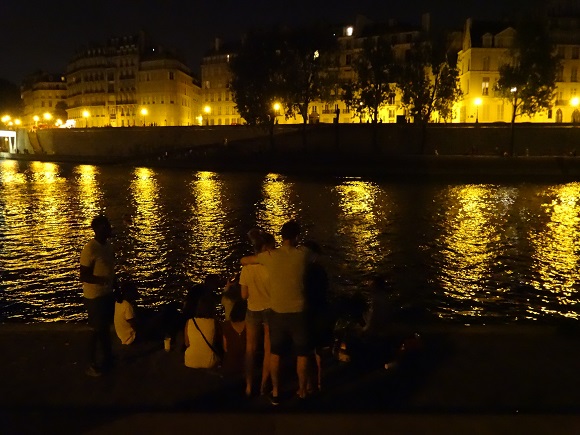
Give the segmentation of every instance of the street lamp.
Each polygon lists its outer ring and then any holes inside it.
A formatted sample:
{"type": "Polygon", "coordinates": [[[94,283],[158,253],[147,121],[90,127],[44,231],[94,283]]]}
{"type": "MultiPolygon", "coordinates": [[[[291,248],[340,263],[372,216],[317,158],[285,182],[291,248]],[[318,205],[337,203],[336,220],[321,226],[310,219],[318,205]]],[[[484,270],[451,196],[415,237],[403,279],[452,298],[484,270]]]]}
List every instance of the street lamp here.
{"type": "Polygon", "coordinates": [[[140,111],[140,112],[142,116],[142,121],[144,127],[145,125],[145,118],[148,114],[148,109],[146,108],[142,108],[140,111]]]}
{"type": "Polygon", "coordinates": [[[49,112],[45,112],[43,115],[44,120],[48,123],[52,118],[52,116],[49,112]]]}
{"type": "Polygon", "coordinates": [[[34,114],[33,119],[35,123],[35,127],[39,126],[38,125],[39,118],[36,114],[35,116],[34,114]]]}
{"type": "Polygon", "coordinates": [[[86,110],[82,112],[82,116],[85,120],[85,128],[89,127],[88,126],[88,118],[90,117],[90,113],[86,110]]]}
{"type": "Polygon", "coordinates": [[[570,101],[571,106],[576,107],[579,105],[580,101],[580,99],[577,97],[573,97],[570,101]]]}
{"type": "Polygon", "coordinates": [[[479,98],[476,98],[474,102],[476,107],[476,118],[475,122],[477,125],[478,121],[478,111],[479,107],[482,103],[482,99],[478,97],[479,98]]]}
{"type": "Polygon", "coordinates": [[[205,108],[203,109],[206,115],[206,125],[209,125],[209,116],[211,112],[211,107],[207,105],[203,107],[205,108]]]}

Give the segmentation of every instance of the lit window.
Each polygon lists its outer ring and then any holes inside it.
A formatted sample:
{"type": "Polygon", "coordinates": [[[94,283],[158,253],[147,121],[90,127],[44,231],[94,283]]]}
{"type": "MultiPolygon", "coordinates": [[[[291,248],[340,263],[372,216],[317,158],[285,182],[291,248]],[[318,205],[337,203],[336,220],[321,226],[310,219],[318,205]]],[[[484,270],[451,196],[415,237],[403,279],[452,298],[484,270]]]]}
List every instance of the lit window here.
{"type": "Polygon", "coordinates": [[[346,36],[352,36],[353,34],[353,28],[354,27],[350,26],[346,28],[346,36]]]}
{"type": "Polygon", "coordinates": [[[482,95],[485,96],[489,95],[489,77],[484,77],[482,81],[482,95]]]}

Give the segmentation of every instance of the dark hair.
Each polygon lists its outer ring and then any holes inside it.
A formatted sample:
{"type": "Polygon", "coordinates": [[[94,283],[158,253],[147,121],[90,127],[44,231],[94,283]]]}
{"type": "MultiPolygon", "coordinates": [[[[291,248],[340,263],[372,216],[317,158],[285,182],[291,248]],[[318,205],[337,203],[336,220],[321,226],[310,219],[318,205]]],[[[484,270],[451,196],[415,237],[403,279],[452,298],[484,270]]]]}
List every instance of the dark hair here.
{"type": "Polygon", "coordinates": [[[269,233],[264,233],[262,237],[263,240],[262,251],[264,247],[274,247],[276,243],[275,239],[273,235],[269,233]]]}
{"type": "Polygon", "coordinates": [[[283,240],[294,240],[299,236],[300,232],[300,227],[299,223],[294,220],[292,220],[287,222],[282,226],[281,231],[281,235],[283,240]]]}
{"type": "Polygon", "coordinates": [[[206,318],[211,319],[215,317],[215,304],[213,298],[209,295],[206,294],[201,297],[198,302],[195,317],[200,318],[206,318]]]}
{"type": "Polygon", "coordinates": [[[243,300],[239,300],[234,303],[234,304],[230,312],[230,320],[233,322],[240,322],[245,320],[246,313],[247,307],[247,301],[243,300]]]}
{"type": "Polygon", "coordinates": [[[204,296],[205,292],[205,286],[202,284],[197,284],[188,290],[186,295],[183,307],[183,314],[186,319],[193,318],[196,313],[199,300],[204,296]]]}
{"type": "Polygon", "coordinates": [[[115,298],[118,303],[124,302],[122,300],[127,300],[133,295],[138,296],[138,289],[136,284],[132,281],[124,281],[120,283],[119,290],[115,292],[115,298]]]}
{"type": "Polygon", "coordinates": [[[94,217],[91,222],[91,227],[94,231],[95,229],[102,225],[109,225],[110,227],[110,223],[108,219],[105,215],[99,215],[95,217],[94,217]]]}
{"type": "Polygon", "coordinates": [[[207,291],[211,290],[215,290],[221,286],[222,282],[220,275],[216,274],[208,274],[205,279],[204,281],[206,288],[207,291]]]}
{"type": "Polygon", "coordinates": [[[304,241],[303,246],[307,248],[314,253],[319,255],[322,254],[322,249],[318,243],[312,240],[306,240],[308,241],[304,241]]]}

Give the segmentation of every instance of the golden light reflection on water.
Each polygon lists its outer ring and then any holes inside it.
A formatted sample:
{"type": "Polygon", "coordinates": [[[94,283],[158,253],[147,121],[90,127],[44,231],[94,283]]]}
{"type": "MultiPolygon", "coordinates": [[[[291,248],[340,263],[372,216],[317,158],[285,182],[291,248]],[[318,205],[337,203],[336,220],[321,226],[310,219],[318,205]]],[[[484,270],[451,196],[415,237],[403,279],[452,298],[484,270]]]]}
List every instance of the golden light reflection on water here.
{"type": "Polygon", "coordinates": [[[130,186],[132,201],[135,211],[128,228],[128,236],[132,241],[133,250],[132,254],[125,257],[125,263],[121,265],[121,272],[130,274],[136,270],[155,270],[158,265],[162,264],[162,260],[165,253],[159,249],[160,241],[163,236],[160,230],[159,188],[156,178],[156,172],[148,168],[141,167],[135,168],[130,186]]]}
{"type": "Polygon", "coordinates": [[[19,172],[19,167],[17,161],[8,160],[0,161],[0,182],[5,185],[16,184],[22,184],[26,183],[26,178],[24,173],[19,172]]]}
{"type": "Polygon", "coordinates": [[[564,306],[578,303],[577,287],[579,278],[580,248],[580,183],[572,183],[564,185],[555,186],[540,194],[549,198],[547,203],[542,204],[542,211],[549,219],[545,226],[542,230],[530,234],[530,242],[534,267],[541,280],[533,283],[535,287],[539,287],[550,291],[561,305],[557,311],[545,307],[541,310],[546,313],[558,313],[565,316],[577,318],[578,314],[573,308],[567,309],[564,306]]]}
{"type": "Polygon", "coordinates": [[[282,225],[286,222],[293,219],[300,220],[298,215],[293,183],[289,182],[285,176],[277,174],[269,173],[265,178],[262,184],[262,200],[258,207],[257,216],[257,225],[265,231],[274,235],[278,238],[282,225]]]}
{"type": "Polygon", "coordinates": [[[229,208],[224,199],[224,185],[218,174],[212,172],[202,171],[195,174],[191,187],[194,200],[193,205],[191,227],[192,253],[194,257],[191,262],[193,270],[188,271],[190,276],[196,276],[201,270],[201,274],[218,273],[222,272],[224,256],[222,250],[227,249],[227,242],[225,236],[226,229],[225,224],[229,208]]]}
{"type": "Polygon", "coordinates": [[[441,202],[449,205],[442,217],[442,229],[438,242],[441,259],[439,278],[439,283],[446,297],[463,302],[459,304],[449,303],[454,315],[458,314],[472,316],[483,315],[481,304],[501,298],[502,289],[497,289],[498,293],[491,295],[484,283],[490,278],[497,257],[501,255],[500,241],[502,232],[505,230],[504,217],[513,201],[513,191],[486,185],[466,185],[451,188],[446,192],[447,200],[441,202]]]}
{"type": "Polygon", "coordinates": [[[39,237],[36,238],[37,246],[41,246],[44,250],[41,254],[48,254],[54,250],[59,250],[59,248],[65,245],[64,232],[68,228],[67,215],[63,212],[66,208],[66,197],[62,192],[67,188],[66,179],[59,176],[59,166],[53,163],[41,162],[33,162],[31,165],[33,182],[32,184],[33,196],[38,202],[32,221],[31,231],[39,237]]]}
{"type": "Polygon", "coordinates": [[[88,226],[93,217],[97,215],[100,210],[100,205],[102,202],[103,193],[98,184],[96,178],[100,170],[96,166],[88,165],[80,165],[74,169],[77,175],[79,195],[79,204],[80,210],[85,220],[87,233],[90,234],[88,226]]]}
{"type": "Polygon", "coordinates": [[[339,196],[339,205],[341,213],[338,217],[339,223],[339,233],[345,238],[343,242],[347,264],[354,261],[359,262],[363,270],[373,271],[377,264],[383,261],[390,251],[387,246],[382,246],[380,240],[381,231],[387,226],[386,213],[394,207],[386,196],[382,197],[382,190],[374,183],[365,181],[351,180],[336,186],[336,191],[339,196]]]}

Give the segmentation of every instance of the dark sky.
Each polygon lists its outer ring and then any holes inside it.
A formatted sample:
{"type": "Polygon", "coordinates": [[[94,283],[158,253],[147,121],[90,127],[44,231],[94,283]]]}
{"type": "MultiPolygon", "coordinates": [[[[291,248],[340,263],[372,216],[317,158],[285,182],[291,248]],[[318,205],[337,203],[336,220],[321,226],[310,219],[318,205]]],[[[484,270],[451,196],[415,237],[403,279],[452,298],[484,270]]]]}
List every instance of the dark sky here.
{"type": "Polygon", "coordinates": [[[109,0],[93,1],[63,0],[54,2],[37,0],[20,1],[0,0],[0,77],[19,84],[24,77],[38,69],[53,72],[63,72],[76,47],[91,41],[103,41],[110,37],[131,34],[143,29],[149,34],[154,43],[178,49],[198,77],[200,58],[217,35],[226,39],[237,38],[245,30],[270,23],[300,24],[313,21],[352,22],[357,14],[362,14],[376,21],[384,21],[391,17],[403,21],[419,22],[420,14],[427,11],[433,13],[433,19],[443,20],[460,29],[466,17],[489,18],[510,15],[524,0],[409,0],[405,1],[371,0],[319,0],[300,2],[304,9],[297,9],[296,2],[264,0],[109,0]]]}

